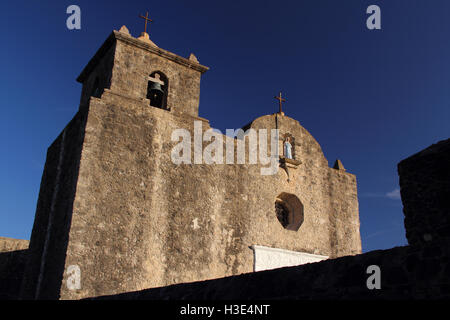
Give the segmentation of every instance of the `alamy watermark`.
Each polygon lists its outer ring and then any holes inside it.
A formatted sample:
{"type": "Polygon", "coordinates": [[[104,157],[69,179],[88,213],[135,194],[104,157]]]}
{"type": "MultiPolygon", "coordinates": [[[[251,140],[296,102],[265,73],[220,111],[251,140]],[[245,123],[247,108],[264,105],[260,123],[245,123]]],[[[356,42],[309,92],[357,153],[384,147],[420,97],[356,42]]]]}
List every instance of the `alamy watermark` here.
{"type": "Polygon", "coordinates": [[[171,152],[171,159],[174,164],[192,164],[192,157],[194,164],[246,164],[246,153],[248,156],[248,164],[260,164],[267,167],[260,168],[261,175],[273,175],[278,172],[279,160],[279,152],[278,148],[279,134],[279,129],[270,129],[270,145],[271,155],[268,154],[268,146],[269,142],[267,129],[262,129],[256,130],[251,128],[246,131],[242,129],[226,129],[226,142],[224,151],[224,136],[218,129],[209,129],[203,132],[202,127],[202,121],[194,121],[194,136],[186,129],[175,129],[172,133],[171,138],[172,142],[179,142],[173,148],[171,152]],[[211,142],[204,149],[203,142],[211,142]],[[248,140],[248,153],[246,151],[246,146],[248,140]],[[193,146],[193,158],[192,155],[192,144],[193,146]]]}
{"type": "Polygon", "coordinates": [[[381,10],[379,6],[375,5],[371,5],[367,8],[366,13],[371,15],[366,19],[366,25],[369,30],[375,30],[373,29],[380,30],[381,28],[381,10]]]}
{"type": "Polygon", "coordinates": [[[368,274],[372,274],[367,278],[366,285],[369,290],[377,289],[381,289],[381,271],[379,266],[377,265],[370,265],[366,270],[367,275],[368,274]]]}
{"type": "MultiPolygon", "coordinates": [[[[71,5],[66,8],[66,13],[69,14],[66,21],[66,25],[69,30],[81,30],[81,8],[77,5],[71,5]]],[[[369,30],[381,30],[381,8],[377,5],[371,5],[366,8],[366,13],[371,15],[366,19],[366,25],[369,30]]]]}
{"type": "Polygon", "coordinates": [[[66,21],[66,25],[69,30],[80,30],[81,28],[81,10],[79,6],[75,5],[71,5],[67,7],[66,12],[66,13],[70,15],[71,16],[68,16],[66,21]]]}

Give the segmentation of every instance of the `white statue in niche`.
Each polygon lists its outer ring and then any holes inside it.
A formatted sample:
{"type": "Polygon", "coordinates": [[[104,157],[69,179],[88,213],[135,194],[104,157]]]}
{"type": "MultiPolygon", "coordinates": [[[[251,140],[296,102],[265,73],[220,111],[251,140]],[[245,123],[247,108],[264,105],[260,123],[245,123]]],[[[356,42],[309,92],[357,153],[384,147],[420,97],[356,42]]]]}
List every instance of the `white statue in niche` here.
{"type": "Polygon", "coordinates": [[[289,136],[285,138],[284,145],[284,154],[285,158],[292,159],[293,159],[292,152],[291,137],[289,136]]]}

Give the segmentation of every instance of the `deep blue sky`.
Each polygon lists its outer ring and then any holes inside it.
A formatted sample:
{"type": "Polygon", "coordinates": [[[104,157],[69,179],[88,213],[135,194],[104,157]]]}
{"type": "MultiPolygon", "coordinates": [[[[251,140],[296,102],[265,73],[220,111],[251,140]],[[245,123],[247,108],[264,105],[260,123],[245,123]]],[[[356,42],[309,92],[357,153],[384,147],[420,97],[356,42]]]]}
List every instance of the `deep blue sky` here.
{"type": "Polygon", "coordinates": [[[0,25],[3,35],[0,56],[2,75],[0,79],[1,101],[0,136],[1,141],[0,174],[0,236],[29,239],[31,232],[47,148],[77,111],[81,87],[75,80],[83,68],[113,29],[118,30],[124,23],[135,37],[143,31],[143,21],[137,17],[148,10],[154,22],[150,27],[150,37],[160,47],[185,57],[194,52],[201,63],[212,68],[202,77],[200,115],[210,120],[212,126],[222,130],[240,127],[259,116],[277,111],[277,104],[273,97],[282,89],[288,101],[285,105],[285,114],[298,120],[318,140],[331,166],[338,157],[349,172],[356,174],[358,183],[362,242],[364,251],[387,248],[406,244],[401,201],[386,195],[398,189],[397,162],[438,141],[449,137],[450,103],[450,0],[413,0],[365,1],[361,0],[233,1],[69,1],[16,1],[1,1],[0,25]],[[371,31],[366,28],[366,8],[373,3],[381,7],[382,30],[371,31]],[[81,7],[81,31],[71,31],[66,28],[66,7],[75,3],[81,7]]]}

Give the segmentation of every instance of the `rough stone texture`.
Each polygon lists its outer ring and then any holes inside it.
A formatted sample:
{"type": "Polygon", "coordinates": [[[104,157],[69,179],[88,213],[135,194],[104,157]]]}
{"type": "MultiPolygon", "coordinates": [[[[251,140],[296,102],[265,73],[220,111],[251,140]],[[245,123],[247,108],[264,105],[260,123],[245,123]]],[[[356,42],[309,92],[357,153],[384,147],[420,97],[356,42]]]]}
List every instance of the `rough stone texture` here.
{"type": "Polygon", "coordinates": [[[398,165],[398,169],[400,177],[401,196],[404,206],[406,236],[410,245],[418,245],[432,241],[445,241],[449,242],[450,238],[450,139],[447,139],[431,146],[424,150],[402,161],[398,165]]]}
{"type": "MultiPolygon", "coordinates": [[[[260,176],[260,165],[174,165],[169,157],[174,144],[167,140],[174,128],[186,128],[192,131],[193,119],[174,115],[161,109],[151,108],[141,103],[133,103],[106,90],[101,100],[92,98],[87,122],[76,195],[67,251],[66,267],[75,264],[80,266],[83,278],[82,290],[75,292],[62,288],[61,298],[72,299],[167,285],[213,278],[253,271],[253,255],[249,246],[255,244],[332,256],[361,253],[355,179],[353,175],[340,173],[328,167],[318,144],[314,142],[314,148],[306,148],[314,139],[295,122],[287,117],[277,120],[287,126],[292,122],[291,131],[304,139],[305,150],[299,146],[298,154],[305,159],[306,165],[291,173],[291,182],[287,182],[285,171],[280,170],[275,176],[260,176]],[[276,218],[275,199],[282,192],[289,192],[299,196],[305,207],[305,219],[298,233],[284,229],[276,218]]],[[[253,126],[274,124],[274,116],[266,116],[254,121],[253,126]]]]}
{"type": "Polygon", "coordinates": [[[116,45],[113,38],[109,37],[91,60],[80,75],[77,80],[78,81],[83,83],[80,101],[80,110],[85,111],[88,107],[89,101],[95,89],[96,82],[100,89],[100,96],[103,91],[102,89],[110,87],[114,63],[115,47],[116,45]]]}
{"type": "Polygon", "coordinates": [[[348,256],[300,266],[253,273],[207,281],[176,285],[98,298],[99,299],[137,300],[146,299],[227,300],[240,299],[245,300],[290,299],[330,300],[363,299],[450,299],[450,247],[448,227],[449,223],[449,207],[450,138],[430,147],[409,158],[402,161],[398,165],[402,198],[409,246],[395,248],[387,250],[379,250],[354,256],[348,256]],[[381,288],[369,290],[366,284],[369,276],[366,269],[372,265],[379,266],[381,273],[381,288]]]}
{"type": "Polygon", "coordinates": [[[148,80],[149,75],[156,71],[162,72],[169,80],[167,104],[171,111],[175,113],[183,113],[198,117],[200,86],[200,75],[209,69],[192,60],[183,58],[151,44],[134,38],[122,32],[114,31],[97,52],[78,78],[83,84],[83,88],[80,108],[85,108],[91,95],[95,79],[99,78],[101,87],[109,89],[123,96],[141,101],[149,106],[150,102],[146,97],[148,80]]]}
{"type": "Polygon", "coordinates": [[[138,36],[138,39],[154,46],[156,46],[156,44],[152,41],[150,39],[148,34],[144,32],[142,32],[140,36],[139,38],[138,36]]]}
{"type": "Polygon", "coordinates": [[[73,209],[73,204],[76,191],[81,151],[83,143],[86,117],[79,111],[55,141],[48,149],[46,162],[42,178],[41,185],[34,223],[30,241],[29,257],[24,278],[21,297],[25,299],[55,299],[59,297],[62,275],[64,271],[64,264],[73,209]]]}
{"type": "Polygon", "coordinates": [[[0,300],[15,300],[19,298],[22,279],[27,258],[29,241],[0,237],[0,300]]]}
{"type": "MultiPolygon", "coordinates": [[[[84,83],[79,112],[48,151],[30,247],[30,258],[23,286],[23,297],[45,299],[75,299],[124,292],[252,272],[253,254],[250,245],[260,245],[336,257],[361,253],[356,178],[352,174],[330,168],[317,141],[295,120],[280,114],[263,116],[253,121],[247,128],[260,129],[279,129],[282,136],[288,134],[295,138],[294,154],[301,162],[293,168],[280,169],[276,175],[262,176],[260,164],[207,165],[203,164],[174,164],[171,160],[171,150],[178,142],[171,142],[171,134],[175,129],[186,128],[193,137],[194,120],[202,121],[204,131],[210,127],[207,120],[198,118],[200,76],[207,68],[119,32],[114,32],[77,79],[84,83]],[[303,205],[304,220],[298,231],[284,229],[276,217],[275,201],[282,192],[296,195],[303,205]],[[151,107],[146,97],[148,75],[154,71],[162,71],[169,79],[168,111],[151,107]],[[71,265],[78,265],[81,271],[81,290],[71,290],[66,287],[67,275],[64,271],[71,265]],[[104,76],[100,82],[106,84],[100,98],[90,96],[95,78],[104,76]]],[[[282,150],[281,138],[278,147],[282,150]]]]}
{"type": "Polygon", "coordinates": [[[16,239],[10,238],[0,237],[0,253],[12,251],[23,250],[28,249],[29,243],[29,241],[27,240],[16,239]]]}
{"type": "Polygon", "coordinates": [[[130,33],[128,29],[124,24],[119,30],[119,32],[121,32],[127,35],[130,35],[130,33]]]}
{"type": "Polygon", "coordinates": [[[412,299],[450,299],[450,246],[427,245],[423,247],[398,247],[387,250],[379,250],[355,256],[349,256],[293,267],[289,267],[200,282],[181,284],[97,298],[109,300],[194,300],[279,300],[284,299],[317,300],[378,299],[389,300],[412,299]],[[370,274],[366,273],[367,269],[370,265],[376,265],[380,267],[381,273],[381,289],[369,290],[365,284],[370,274]]]}
{"type": "Polygon", "coordinates": [[[333,167],[334,169],[339,170],[345,171],[345,169],[341,161],[342,160],[337,159],[335,162],[334,166],[333,167]]]}

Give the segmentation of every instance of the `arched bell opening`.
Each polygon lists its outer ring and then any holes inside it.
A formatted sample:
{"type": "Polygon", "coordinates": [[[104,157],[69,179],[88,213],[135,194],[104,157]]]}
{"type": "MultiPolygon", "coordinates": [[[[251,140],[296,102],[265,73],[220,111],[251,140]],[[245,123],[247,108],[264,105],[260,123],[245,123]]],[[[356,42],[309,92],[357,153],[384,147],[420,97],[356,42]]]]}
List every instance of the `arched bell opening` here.
{"type": "Polygon", "coordinates": [[[159,71],[154,71],[149,77],[147,91],[147,97],[150,101],[150,106],[163,109],[168,110],[167,104],[168,86],[168,79],[163,73],[159,71]]]}

